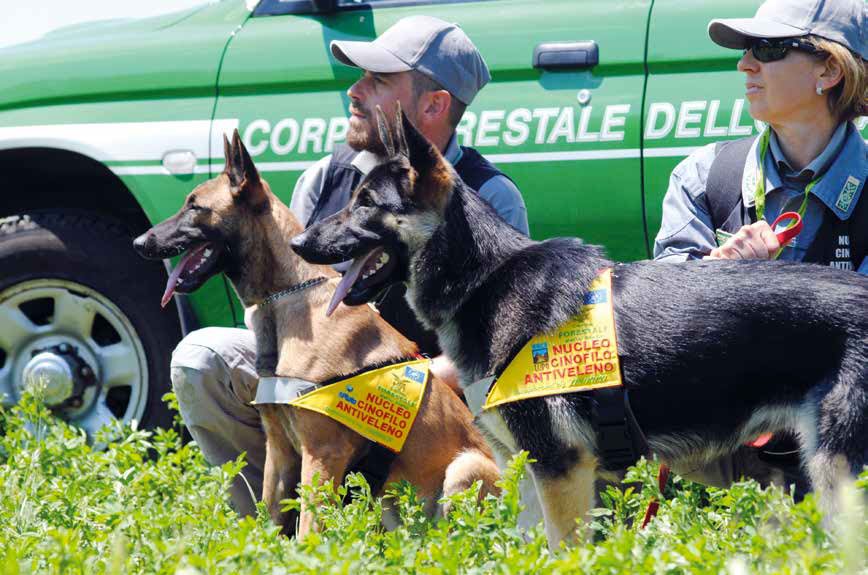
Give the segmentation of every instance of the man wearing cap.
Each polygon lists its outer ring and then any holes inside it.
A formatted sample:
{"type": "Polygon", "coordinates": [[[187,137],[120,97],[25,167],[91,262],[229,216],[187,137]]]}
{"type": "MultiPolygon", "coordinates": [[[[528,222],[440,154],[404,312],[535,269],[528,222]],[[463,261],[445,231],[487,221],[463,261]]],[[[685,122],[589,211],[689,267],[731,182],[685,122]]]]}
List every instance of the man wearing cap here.
{"type": "MultiPolygon", "coordinates": [[[[781,259],[816,263],[868,274],[868,200],[863,199],[868,170],[868,146],[852,120],[868,113],[868,43],[866,25],[868,6],[863,0],[766,0],[753,18],[713,20],[707,29],[712,40],[723,47],[744,50],[737,69],[745,74],[745,90],[751,117],[768,125],[759,136],[705,146],[690,155],[674,169],[664,201],[662,223],[654,246],[655,259],[672,262],[706,259],[781,259]],[[788,245],[781,247],[769,223],[790,210],[802,215],[803,231],[788,245]]],[[[804,488],[794,437],[784,431],[762,447],[743,447],[734,455],[700,467],[677,470],[705,484],[725,486],[745,475],[764,482],[795,483],[798,489],[804,488]]],[[[796,414],[779,414],[784,428],[797,425],[796,414]]]]}
{"type": "MultiPolygon", "coordinates": [[[[464,181],[492,205],[506,221],[525,234],[529,233],[524,202],[514,183],[473,149],[459,146],[454,131],[465,109],[490,78],[487,66],[474,45],[457,25],[428,16],[413,16],[400,20],[372,42],[332,41],[331,52],[339,62],[362,69],[362,77],[348,89],[350,122],[346,145],[337,145],[333,152],[305,171],[296,183],[289,208],[305,226],[334,214],[346,205],[358,182],[377,164],[382,145],[379,140],[374,111],[379,104],[391,122],[398,102],[416,128],[438,147],[464,181]]],[[[265,451],[265,438],[257,411],[250,404],[256,391],[255,342],[250,331],[230,328],[206,328],[189,333],[177,346],[172,356],[171,377],[183,419],[209,464],[220,465],[246,452],[246,467],[230,488],[230,496],[239,514],[254,514],[256,505],[250,495],[261,496],[265,451]]],[[[439,351],[434,334],[423,329],[404,299],[403,290],[394,288],[376,305],[384,318],[433,358],[431,369],[458,390],[454,367],[439,351]]]]}

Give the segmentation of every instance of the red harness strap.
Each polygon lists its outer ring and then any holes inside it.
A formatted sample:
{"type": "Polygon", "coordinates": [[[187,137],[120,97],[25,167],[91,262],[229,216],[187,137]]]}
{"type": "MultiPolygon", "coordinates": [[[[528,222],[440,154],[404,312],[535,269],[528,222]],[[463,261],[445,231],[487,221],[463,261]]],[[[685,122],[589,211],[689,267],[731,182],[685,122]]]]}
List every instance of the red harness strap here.
{"type": "MultiPolygon", "coordinates": [[[[656,499],[652,499],[649,503],[645,513],[641,528],[645,528],[652,518],[655,517],[659,509],[659,503],[656,499]]],[[[670,470],[666,465],[661,463],[658,472],[658,486],[661,494],[668,481],[670,470]]],[[[766,445],[773,437],[773,433],[763,433],[753,441],[745,444],[755,448],[760,448],[766,445]]]]}
{"type": "Polygon", "coordinates": [[[763,433],[754,440],[746,444],[751,447],[758,448],[764,447],[768,442],[772,439],[773,435],[772,433],[763,433]]]}
{"type": "MultiPolygon", "coordinates": [[[[646,510],[641,527],[644,529],[653,517],[655,517],[659,509],[659,503],[655,498],[650,501],[646,510]]],[[[658,486],[662,495],[662,493],[668,481],[670,470],[665,464],[660,464],[658,472],[658,486]]]]}

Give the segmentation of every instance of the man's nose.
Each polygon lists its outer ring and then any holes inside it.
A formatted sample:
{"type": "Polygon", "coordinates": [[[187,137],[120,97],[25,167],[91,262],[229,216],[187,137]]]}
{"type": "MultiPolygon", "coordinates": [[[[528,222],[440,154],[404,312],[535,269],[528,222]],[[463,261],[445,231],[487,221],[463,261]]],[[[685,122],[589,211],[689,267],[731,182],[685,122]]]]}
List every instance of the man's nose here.
{"type": "Polygon", "coordinates": [[[362,78],[355,82],[348,88],[347,93],[348,97],[354,102],[361,102],[362,88],[361,84],[365,78],[362,78]]]}

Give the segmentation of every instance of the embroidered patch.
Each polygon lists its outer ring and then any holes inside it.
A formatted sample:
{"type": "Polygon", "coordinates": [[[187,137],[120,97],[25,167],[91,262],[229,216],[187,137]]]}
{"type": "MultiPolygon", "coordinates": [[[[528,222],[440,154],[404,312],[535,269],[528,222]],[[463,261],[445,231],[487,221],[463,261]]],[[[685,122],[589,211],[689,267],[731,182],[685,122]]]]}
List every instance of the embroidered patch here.
{"type": "Polygon", "coordinates": [[[715,235],[718,247],[722,246],[734,235],[721,229],[715,230],[715,235]]]}
{"type": "Polygon", "coordinates": [[[835,206],[840,210],[846,212],[849,208],[861,184],[860,180],[852,176],[849,176],[838,196],[835,206]]]}

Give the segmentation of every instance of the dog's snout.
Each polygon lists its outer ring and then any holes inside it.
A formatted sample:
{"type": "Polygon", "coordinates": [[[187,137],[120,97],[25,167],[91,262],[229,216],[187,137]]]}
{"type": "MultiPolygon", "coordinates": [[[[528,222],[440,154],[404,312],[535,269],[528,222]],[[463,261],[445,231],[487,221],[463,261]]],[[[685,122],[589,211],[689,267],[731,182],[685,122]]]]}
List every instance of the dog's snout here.
{"type": "Polygon", "coordinates": [[[290,239],[290,246],[292,250],[298,254],[301,254],[301,250],[303,250],[305,240],[307,231],[302,233],[298,234],[290,239]]]}
{"type": "Polygon", "coordinates": [[[155,243],[152,234],[147,232],[133,239],[133,246],[135,250],[140,256],[148,258],[154,257],[154,249],[155,243]]]}

